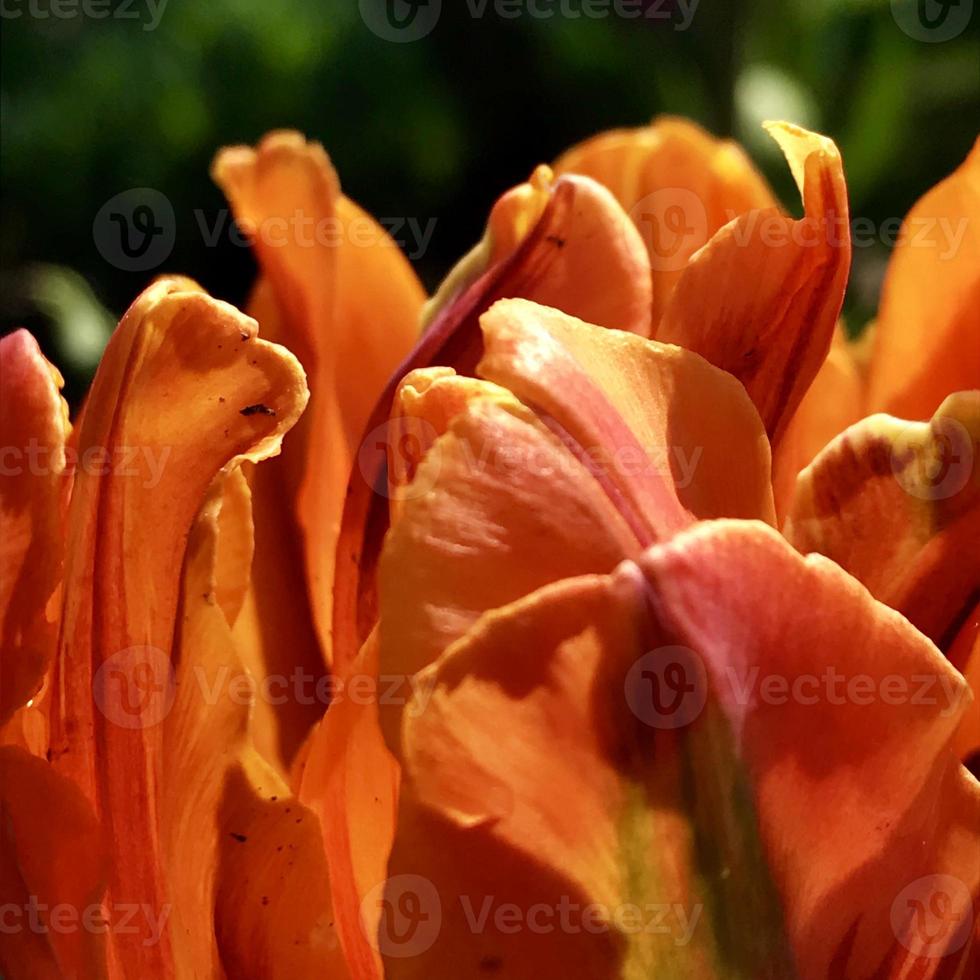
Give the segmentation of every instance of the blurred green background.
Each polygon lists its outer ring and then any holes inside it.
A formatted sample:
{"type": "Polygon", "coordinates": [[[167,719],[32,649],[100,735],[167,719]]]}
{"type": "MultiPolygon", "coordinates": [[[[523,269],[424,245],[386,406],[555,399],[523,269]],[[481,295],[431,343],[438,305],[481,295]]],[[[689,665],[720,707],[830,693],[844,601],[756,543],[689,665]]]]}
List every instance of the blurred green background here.
{"type": "MultiPolygon", "coordinates": [[[[909,35],[894,12],[899,0],[702,0],[642,0],[649,17],[586,17],[582,0],[538,1],[553,17],[504,17],[491,0],[443,0],[438,21],[424,38],[395,44],[369,29],[357,0],[118,0],[65,0],[56,17],[45,0],[2,0],[2,207],[0,309],[3,329],[28,325],[68,376],[70,398],[77,399],[116,317],[157,272],[190,274],[216,295],[241,304],[255,272],[249,252],[223,235],[209,247],[195,213],[212,223],[225,203],[207,175],[212,154],[223,144],[254,141],[271,128],[294,127],[325,143],[348,194],[377,216],[436,219],[432,241],[414,264],[430,289],[481,233],[488,208],[499,194],[577,140],[607,127],[642,124],[658,113],[686,114],[715,132],[741,139],[792,210],[799,209],[785,166],[757,125],[762,118],[784,117],[831,135],[842,148],[854,215],[869,218],[876,226],[903,215],[918,196],[958,165],[974,140],[980,112],[979,15],[956,37],[934,44],[909,35]],[[93,222],[103,203],[134,186],[155,188],[173,204],[176,237],[172,251],[158,270],[124,271],[105,259],[93,242],[93,222]]],[[[857,250],[846,311],[852,331],[873,314],[888,247],[880,242],[857,250]]]]}

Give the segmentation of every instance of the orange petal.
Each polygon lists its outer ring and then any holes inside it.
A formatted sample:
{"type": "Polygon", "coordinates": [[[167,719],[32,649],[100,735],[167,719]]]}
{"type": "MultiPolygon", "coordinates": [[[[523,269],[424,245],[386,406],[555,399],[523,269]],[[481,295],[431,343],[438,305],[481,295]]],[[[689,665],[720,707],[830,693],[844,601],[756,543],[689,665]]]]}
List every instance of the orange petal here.
{"type": "MultiPolygon", "coordinates": [[[[655,458],[659,445],[642,446],[632,428],[571,352],[547,327],[547,311],[534,305],[511,301],[496,305],[483,318],[486,352],[478,367],[482,375],[511,389],[585,466],[591,464],[596,480],[624,518],[642,546],[668,536],[692,520],[678,500],[663,458],[655,458]],[[624,456],[630,461],[627,467],[619,462],[624,456]]],[[[562,315],[555,313],[559,325],[562,315]]]]}
{"type": "MultiPolygon", "coordinates": [[[[411,370],[448,364],[461,374],[472,374],[483,350],[478,318],[499,298],[522,297],[548,304],[601,325],[649,335],[650,281],[644,247],[638,233],[609,192],[591,179],[569,175],[555,179],[547,167],[539,167],[528,182],[504,194],[492,209],[484,239],[454,269],[426,309],[426,332],[389,384],[365,427],[364,437],[370,437],[387,424],[398,381],[411,370]]],[[[335,585],[334,628],[338,663],[350,664],[376,622],[376,569],[389,514],[386,497],[374,492],[387,486],[381,453],[372,472],[355,471],[350,482],[336,552],[338,567],[335,585]]]]}
{"type": "MultiPolygon", "coordinates": [[[[302,535],[310,602],[326,658],[330,659],[330,625],[335,543],[349,470],[371,409],[388,377],[415,340],[424,292],[400,251],[382,227],[341,194],[337,178],[323,149],[292,132],[269,133],[255,151],[245,146],[226,149],[217,157],[212,172],[231,202],[237,221],[251,231],[262,274],[270,285],[280,324],[275,337],[296,352],[310,377],[311,406],[282,462],[283,477],[291,481],[278,490],[293,497],[293,510],[302,535]],[[329,445],[330,452],[309,450],[329,445]]],[[[267,505],[256,501],[264,514],[267,505]]]]}
{"type": "Polygon", "coordinates": [[[364,427],[391,374],[415,342],[419,333],[421,311],[425,295],[419,280],[395,243],[374,219],[346,197],[341,196],[337,202],[337,214],[351,242],[339,250],[337,309],[331,326],[337,346],[337,398],[341,407],[348,444],[356,452],[364,427]]]}
{"type": "Polygon", "coordinates": [[[511,397],[509,402],[502,399],[474,400],[450,425],[425,456],[402,504],[402,515],[387,537],[380,570],[381,617],[380,628],[382,674],[407,679],[434,660],[485,611],[507,604],[544,585],[585,572],[611,570],[622,558],[639,552],[639,543],[619,511],[585,464],[565,448],[525,407],[511,397]]]}
{"type": "MultiPolygon", "coordinates": [[[[166,902],[154,805],[161,777],[162,719],[174,694],[171,655],[186,538],[211,481],[221,469],[242,459],[258,460],[277,453],[282,435],[297,419],[308,396],[300,364],[287,351],[256,338],[256,323],[225,304],[212,300],[186,279],[157,281],[136,300],[110,340],[91,389],[79,438],[79,460],[69,514],[63,610],[52,715],[52,761],[97,808],[114,845],[109,901],[138,903],[158,912],[166,902]]],[[[110,935],[111,963],[123,975],[165,975],[173,962],[169,935],[146,945],[147,929],[110,935]]]]}
{"type": "Polygon", "coordinates": [[[235,536],[237,548],[247,548],[251,537],[251,515],[238,507],[244,479],[238,468],[216,478],[190,533],[185,561],[174,673],[174,701],[164,720],[158,801],[161,864],[170,903],[169,928],[173,941],[174,973],[178,976],[221,976],[220,956],[213,928],[221,828],[218,818],[224,787],[246,742],[248,718],[248,702],[231,698],[225,688],[244,678],[234,650],[227,615],[217,596],[244,573],[218,556],[232,547],[227,538],[235,536]]]}
{"type": "Polygon", "coordinates": [[[747,211],[776,204],[770,189],[737,143],[716,139],[689,120],[662,116],[646,127],[604,132],[570,149],[555,163],[555,172],[584,174],[607,186],[641,231],[648,253],[653,279],[652,324],[656,330],[677,281],[691,256],[728,222],[747,211]]]}
{"type": "Polygon", "coordinates": [[[251,537],[251,517],[240,505],[245,480],[237,468],[216,478],[191,532],[185,564],[175,676],[176,696],[164,723],[162,778],[160,782],[160,846],[171,906],[170,920],[176,975],[190,977],[231,976],[240,977],[345,976],[326,885],[326,867],[315,817],[291,797],[287,784],[253,751],[250,728],[251,706],[283,695],[282,686],[249,676],[235,650],[228,615],[219,598],[244,575],[222,559],[230,536],[239,538],[244,549],[251,537]]]}
{"type": "Polygon", "coordinates": [[[524,403],[550,415],[598,464],[649,527],[648,541],[665,537],[689,521],[688,509],[698,518],[721,516],[758,517],[773,522],[768,445],[758,416],[740,384],[693,353],[615,331],[604,331],[560,313],[522,300],[499,301],[482,319],[487,352],[478,369],[482,375],[511,389],[524,403]]]}
{"type": "MultiPolygon", "coordinates": [[[[353,247],[342,250],[338,271],[341,276],[336,317],[344,326],[343,342],[339,346],[330,388],[341,408],[339,436],[334,427],[326,427],[311,445],[339,447],[330,451],[311,453],[311,467],[302,489],[300,505],[301,522],[312,545],[311,581],[314,592],[313,606],[321,634],[332,628],[332,602],[337,542],[350,472],[377,400],[384,397],[386,383],[416,341],[424,293],[401,254],[381,228],[375,225],[374,237],[379,243],[370,249],[353,247]],[[320,529],[311,534],[310,527],[320,529]]],[[[347,223],[359,214],[359,222],[368,220],[354,205],[340,201],[337,215],[347,223]]]]}
{"type": "Polygon", "coordinates": [[[329,881],[337,932],[352,977],[356,980],[381,980],[381,961],[375,940],[380,912],[371,897],[379,895],[394,835],[400,769],[384,744],[378,720],[378,699],[406,699],[405,679],[379,676],[376,634],[372,634],[346,675],[335,678],[335,698],[314,735],[303,774],[299,796],[319,818],[329,869],[329,881]]]}
{"type": "Polygon", "coordinates": [[[175,976],[223,976],[215,926],[220,854],[224,843],[220,815],[227,782],[232,783],[248,743],[250,681],[234,651],[228,614],[218,597],[248,578],[248,568],[232,566],[224,559],[232,549],[249,550],[251,539],[251,514],[240,506],[247,485],[239,468],[215,478],[189,536],[185,561],[174,673],[175,700],[164,721],[158,807],[161,862],[171,906],[170,918],[175,976]]]}
{"type": "MultiPolygon", "coordinates": [[[[425,311],[430,332],[444,331],[451,322],[453,332],[467,331],[477,346],[476,318],[498,298],[521,297],[554,307],[597,324],[649,336],[650,277],[640,236],[608,190],[590,179],[573,175],[555,177],[547,166],[537,167],[529,181],[510,190],[497,201],[490,214],[483,240],[453,269],[425,311]]],[[[427,363],[448,363],[462,371],[468,366],[455,360],[443,361],[432,360],[427,363]]]]}
{"type": "Polygon", "coordinates": [[[406,375],[399,385],[394,398],[390,418],[375,448],[386,453],[390,523],[395,525],[400,517],[404,500],[418,495],[410,486],[424,457],[438,437],[446,433],[454,417],[465,411],[473,401],[486,400],[512,408],[517,400],[505,389],[485,381],[459,375],[450,367],[435,367],[415,370],[406,375]]]}
{"type": "Polygon", "coordinates": [[[929,419],[946,396],[955,391],[977,387],[980,382],[980,334],[977,327],[980,304],[980,141],[976,143],[961,167],[921,198],[907,215],[883,285],[869,380],[868,409],[913,419],[929,419]]]}
{"type": "Polygon", "coordinates": [[[0,727],[38,692],[57,643],[57,624],[48,619],[45,609],[61,578],[64,539],[63,522],[70,480],[65,471],[65,444],[69,429],[66,404],[59,394],[63,382],[59,373],[43,356],[34,338],[24,329],[0,338],[0,445],[2,449],[0,493],[0,561],[4,570],[0,580],[0,727]]]}
{"type": "Polygon", "coordinates": [[[338,250],[322,244],[316,223],[333,217],[340,192],[338,179],[323,148],[318,143],[307,143],[300,133],[284,131],[267,134],[256,150],[244,145],[223,149],[213,162],[212,175],[231,203],[237,223],[252,241],[264,276],[269,280],[282,313],[289,340],[310,376],[314,377],[318,357],[328,357],[320,333],[332,312],[338,250]]]}
{"type": "Polygon", "coordinates": [[[692,260],[681,276],[655,337],[698,352],[742,381],[758,409],[774,447],[778,444],[793,414],[828,354],[851,263],[847,199],[841,161],[836,147],[829,139],[781,122],[766,126],[783,150],[804,201],[805,217],[795,221],[775,208],[750,212],[720,230],[692,260]]]}
{"type": "Polygon", "coordinates": [[[969,905],[980,889],[979,789],[947,753],[966,696],[963,681],[927,640],[829,561],[800,558],[775,532],[759,522],[718,521],[700,524],[610,575],[568,580],[487,616],[425,672],[403,720],[402,744],[405,782],[379,940],[390,977],[479,977],[494,969],[509,977],[793,976],[767,877],[767,864],[781,897],[797,970],[802,977],[930,975],[941,963],[907,928],[905,900],[931,901],[936,883],[952,878],[946,966],[965,965],[969,905]],[[934,699],[913,697],[925,676],[935,684],[934,699]]]}
{"type": "MultiPolygon", "coordinates": [[[[298,670],[317,682],[326,672],[323,650],[315,626],[305,565],[303,538],[292,501],[303,475],[305,461],[303,433],[292,430],[284,441],[283,454],[256,467],[246,464],[243,468],[250,483],[254,518],[254,552],[248,589],[234,627],[236,649],[253,677],[291,677],[298,670]]],[[[254,704],[251,731],[257,751],[284,775],[303,741],[322,714],[324,705],[301,703],[294,699],[262,698],[254,704]]],[[[259,322],[262,335],[277,341],[282,340],[285,328],[269,282],[261,278],[253,291],[247,311],[259,322]]]]}
{"type": "Polygon", "coordinates": [[[0,907],[3,911],[3,941],[0,945],[0,968],[5,976],[22,980],[61,980],[65,977],[105,977],[105,942],[107,930],[123,929],[132,917],[125,908],[106,906],[103,900],[107,870],[106,840],[87,801],[73,784],[53,771],[50,765],[15,746],[0,746],[0,907]]]}
{"type": "MultiPolygon", "coordinates": [[[[534,413],[502,387],[436,372],[413,372],[401,387],[397,412],[423,435],[409,460],[413,481],[400,487],[399,516],[388,537],[382,563],[382,669],[387,675],[410,678],[465,632],[479,615],[560,579],[592,571],[606,572],[645,543],[671,534],[691,521],[678,496],[702,518],[724,513],[773,518],[766,438],[754,408],[739,383],[695,354],[616,331],[603,330],[524,300],[501,300],[482,318],[487,350],[478,370],[518,392],[534,413]],[[733,456],[744,462],[737,474],[731,473],[733,456]]],[[[382,712],[389,739],[399,712],[382,712]]]]}
{"type": "MultiPolygon", "coordinates": [[[[247,466],[253,501],[255,532],[255,551],[248,590],[234,626],[235,646],[249,672],[257,679],[291,677],[298,673],[307,677],[315,686],[327,673],[310,603],[300,532],[283,494],[283,476],[287,461],[276,458],[253,468],[247,466]]],[[[286,774],[306,736],[325,710],[322,703],[273,698],[256,701],[251,728],[258,752],[282,774],[286,774]]]]}
{"type": "Polygon", "coordinates": [[[791,971],[779,913],[759,850],[750,807],[731,793],[734,767],[701,779],[718,785],[710,818],[681,788],[692,776],[670,732],[654,733],[629,712],[623,696],[625,668],[642,651],[646,606],[633,575],[568,579],[489,615],[425,673],[425,682],[404,715],[403,738],[406,780],[379,938],[389,978],[482,977],[493,971],[512,979],[551,976],[582,978],[659,977],[786,977],[791,971]]]}
{"type": "Polygon", "coordinates": [[[225,784],[220,820],[222,829],[215,928],[223,964],[228,976],[248,980],[291,980],[298,977],[319,977],[346,980],[350,975],[334,924],[336,916],[331,905],[328,868],[316,815],[290,795],[286,783],[257,753],[246,753],[241,767],[231,773],[225,784]]]}
{"type": "Polygon", "coordinates": [[[228,473],[221,482],[220,506],[216,517],[214,567],[214,598],[220,607],[228,624],[233,625],[239,616],[249,585],[249,575],[254,551],[251,493],[247,480],[240,467],[228,473]]]}
{"type": "Polygon", "coordinates": [[[784,533],[801,552],[815,551],[828,556],[861,581],[879,599],[901,612],[946,651],[975,603],[980,575],[980,391],[959,393],[946,400],[930,423],[906,422],[880,414],[858,422],[830,444],[800,476],[784,533]]]}
{"type": "Polygon", "coordinates": [[[962,678],[927,640],[900,615],[880,603],[836,565],[819,556],[799,557],[774,533],[757,524],[707,523],[647,554],[641,562],[672,640],[697,652],[734,727],[754,783],[754,797],[769,861],[780,889],[801,978],[967,975],[973,903],[980,897],[980,788],[950,754],[950,741],[970,698],[962,678]],[[934,910],[939,902],[940,922],[908,919],[914,905],[934,910]]]}

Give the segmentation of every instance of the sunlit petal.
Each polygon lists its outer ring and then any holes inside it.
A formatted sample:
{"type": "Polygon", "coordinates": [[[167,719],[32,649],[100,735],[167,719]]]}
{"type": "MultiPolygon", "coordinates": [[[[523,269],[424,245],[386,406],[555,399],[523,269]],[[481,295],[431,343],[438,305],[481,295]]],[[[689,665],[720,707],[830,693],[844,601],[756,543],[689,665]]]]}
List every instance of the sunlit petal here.
{"type": "Polygon", "coordinates": [[[959,169],[923,196],[906,216],[883,285],[869,379],[868,411],[883,411],[909,419],[928,419],[951,392],[980,386],[980,170],[980,140],[959,169]]]}
{"type": "Polygon", "coordinates": [[[797,221],[775,208],[748,212],[719,231],[703,249],[694,256],[678,282],[655,337],[697,352],[741,380],[755,404],[776,451],[791,418],[827,356],[843,298],[850,265],[850,240],[847,196],[840,156],[832,140],[784,123],[771,123],[766,128],[782,148],[804,201],[805,216],[797,221]]]}

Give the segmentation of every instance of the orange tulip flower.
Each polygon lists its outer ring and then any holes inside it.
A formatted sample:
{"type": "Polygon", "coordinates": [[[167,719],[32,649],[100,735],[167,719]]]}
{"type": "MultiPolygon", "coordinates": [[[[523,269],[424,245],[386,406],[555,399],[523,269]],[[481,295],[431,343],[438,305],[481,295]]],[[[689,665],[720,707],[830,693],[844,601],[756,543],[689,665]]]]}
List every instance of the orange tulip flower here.
{"type": "MultiPolygon", "coordinates": [[[[860,579],[876,597],[903,612],[947,653],[980,691],[980,657],[976,657],[980,539],[975,460],[979,432],[975,395],[953,393],[973,391],[980,385],[980,330],[977,318],[980,257],[980,141],[958,170],[926,194],[904,220],[884,283],[880,315],[857,351],[838,327],[812,383],[802,365],[789,371],[806,391],[780,436],[773,439],[773,482],[778,515],[787,521],[787,536],[801,551],[821,551],[860,579]],[[869,414],[885,411],[931,424],[915,426],[869,414]],[[890,532],[881,531],[882,511],[897,516],[890,532]]],[[[730,300],[711,306],[712,287],[701,292],[708,313],[681,294],[698,268],[707,269],[712,258],[694,254],[725,221],[739,220],[727,233],[737,240],[738,225],[758,228],[765,223],[752,208],[772,206],[773,198],[736,145],[716,140],[684,120],[663,119],[644,129],[602,134],[567,152],[557,164],[605,181],[645,233],[655,282],[662,281],[659,309],[664,310],[680,282],[675,302],[696,333],[676,329],[665,315],[654,313],[653,336],[692,348],[738,376],[743,362],[711,345],[731,344],[737,335],[730,322],[751,322],[732,315],[730,300]],[[673,236],[666,253],[655,248],[671,208],[679,210],[686,233],[673,236]]],[[[980,748],[980,705],[972,706],[958,741],[964,758],[980,748]]],[[[828,213],[826,233],[844,248],[847,229],[828,213]]],[[[721,252],[725,236],[718,235],[704,253],[721,252]]],[[[827,319],[815,318],[804,329],[826,330],[827,319]]],[[[755,268],[767,268],[761,256],[755,268]]]]}
{"type": "Polygon", "coordinates": [[[345,197],[322,149],[289,132],[219,154],[213,172],[255,245],[261,273],[246,317],[183,279],[161,279],[138,298],[111,339],[79,419],[70,427],[57,373],[23,330],[0,341],[4,579],[0,591],[0,969],[20,977],[961,977],[980,964],[980,785],[963,763],[980,745],[969,680],[980,670],[980,402],[976,320],[980,149],[914,208],[888,273],[870,365],[861,368],[837,326],[850,260],[848,205],[840,157],[831,140],[782,123],[770,126],[803,196],[803,217],[787,217],[742,152],[677,119],[597,136],[500,197],[483,238],[427,304],[414,273],[378,225],[345,197]],[[272,241],[261,229],[297,213],[340,230],[332,242],[272,241]],[[915,247],[919,218],[965,222],[953,255],[915,247]],[[867,411],[900,410],[911,423],[867,411]]]}
{"type": "Polygon", "coordinates": [[[381,721],[404,776],[387,895],[394,909],[407,887],[439,897],[440,931],[400,947],[394,925],[382,923],[388,977],[433,976],[451,962],[454,976],[479,976],[492,967],[508,977],[532,977],[549,968],[564,976],[894,976],[973,963],[977,949],[968,943],[979,878],[980,787],[951,749],[970,696],[964,678],[927,638],[833,563],[819,556],[801,557],[774,531],[765,430],[744,390],[727,374],[682,349],[609,332],[521,301],[502,301],[483,317],[486,352],[475,383],[428,371],[405,379],[405,396],[434,427],[446,400],[467,399],[420,465],[386,543],[381,566],[380,671],[414,676],[412,701],[381,721]],[[946,945],[930,946],[902,902],[929,902],[942,885],[946,945]],[[704,450],[690,483],[664,457],[689,458],[696,446],[704,450]],[[681,390],[717,412],[685,412],[681,390]],[[725,479],[733,458],[739,460],[739,480],[725,479]],[[586,451],[596,446],[617,448],[611,458],[586,451]]]}

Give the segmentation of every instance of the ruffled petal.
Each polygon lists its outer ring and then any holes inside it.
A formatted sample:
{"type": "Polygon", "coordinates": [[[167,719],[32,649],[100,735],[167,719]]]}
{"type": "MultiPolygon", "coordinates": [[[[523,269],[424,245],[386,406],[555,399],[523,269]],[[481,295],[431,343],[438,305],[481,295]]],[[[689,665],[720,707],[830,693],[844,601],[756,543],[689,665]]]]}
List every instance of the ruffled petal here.
{"type": "MultiPolygon", "coordinates": [[[[461,374],[472,375],[482,354],[481,315],[499,298],[521,297],[547,304],[600,325],[648,336],[650,331],[650,279],[645,249],[636,229],[608,191],[591,179],[572,175],[555,179],[548,167],[539,167],[528,182],[502,195],[491,212],[484,238],[452,271],[425,310],[426,329],[413,351],[392,377],[363,432],[367,442],[388,424],[393,399],[400,379],[412,370],[447,365],[461,374]]],[[[350,480],[336,552],[337,568],[333,622],[337,661],[344,668],[357,654],[377,620],[377,564],[389,518],[383,453],[376,454],[372,467],[361,463],[350,480]]]]}
{"type": "MultiPolygon", "coordinates": [[[[188,535],[208,488],[219,471],[243,459],[256,461],[278,452],[280,440],[301,413],[308,396],[302,370],[291,353],[256,338],[256,323],[227,305],[209,298],[188,280],[168,279],[154,284],[137,299],[110,340],[90,392],[78,440],[79,458],[100,462],[77,470],[69,514],[63,610],[52,712],[52,762],[95,805],[114,849],[109,889],[109,902],[133,902],[159,913],[167,902],[158,830],[164,719],[175,697],[172,656],[183,559],[188,535]]],[[[173,965],[173,945],[167,932],[146,944],[148,925],[131,932],[110,934],[110,965],[122,975],[165,975],[173,965]]]]}
{"type": "Polygon", "coordinates": [[[971,698],[962,677],[905,618],[880,603],[836,565],[820,556],[799,557],[774,533],[758,525],[722,522],[704,525],[645,556],[641,563],[672,641],[696,652],[728,717],[749,770],[766,853],[781,894],[801,978],[966,976],[976,954],[971,941],[974,904],[980,896],[980,788],[950,752],[951,740],[971,698]],[[921,920],[923,909],[939,919],[921,920]]]}
{"type": "Polygon", "coordinates": [[[423,459],[402,505],[401,517],[387,536],[380,571],[381,616],[380,620],[381,670],[389,676],[409,678],[436,658],[484,612],[509,603],[547,584],[591,571],[609,571],[626,556],[638,553],[640,545],[628,523],[583,462],[574,455],[511,395],[510,401],[479,399],[454,418],[423,459]]]}
{"type": "Polygon", "coordinates": [[[720,230],[685,268],[654,337],[696,351],[740,380],[757,406],[775,450],[791,418],[827,356],[842,303],[850,264],[850,242],[847,198],[840,155],[831,140],[784,123],[770,123],[766,128],[783,150],[804,201],[805,217],[796,221],[775,208],[749,212],[720,230]]]}
{"type": "MultiPolygon", "coordinates": [[[[399,480],[398,517],[388,537],[381,566],[381,664],[386,675],[412,677],[466,631],[481,614],[556,581],[589,572],[606,572],[644,545],[672,534],[692,521],[685,504],[701,518],[724,513],[773,519],[767,441],[757,414],[739,383],[695,354],[618,332],[603,330],[524,300],[501,300],[482,317],[486,353],[477,370],[508,388],[434,371],[413,373],[401,386],[396,419],[415,437],[412,458],[402,462],[412,481],[399,480]],[[734,473],[731,459],[742,463],[734,473]]],[[[390,740],[400,712],[381,712],[390,740]]]]}
{"type": "Polygon", "coordinates": [[[490,214],[483,240],[453,269],[427,307],[426,318],[430,332],[439,336],[455,334],[454,347],[461,348],[467,338],[475,354],[472,364],[463,364],[456,358],[413,363],[415,367],[446,362],[463,372],[478,359],[479,332],[475,321],[498,298],[519,297],[558,308],[570,314],[604,326],[649,336],[651,283],[642,240],[630,220],[607,189],[589,178],[572,175],[555,177],[548,167],[539,165],[528,182],[510,190],[497,201],[490,214]]]}
{"type": "Polygon", "coordinates": [[[48,617],[46,608],[61,579],[64,535],[63,522],[71,476],[66,471],[65,443],[70,430],[66,405],[59,392],[63,382],[59,373],[43,356],[34,338],[24,329],[0,338],[0,475],[0,561],[4,570],[0,580],[0,728],[37,693],[54,655],[58,625],[48,617]]]}
{"type": "Polygon", "coordinates": [[[872,416],[855,424],[830,444],[800,476],[784,533],[800,552],[818,552],[829,557],[861,581],[877,598],[900,611],[946,651],[978,599],[980,584],[980,391],[959,393],[947,399],[930,422],[907,422],[883,415],[872,416]]]}
{"type": "MultiPolygon", "coordinates": [[[[268,555],[261,537],[257,541],[259,566],[275,565],[290,537],[301,536],[291,547],[304,556],[309,601],[325,657],[330,660],[330,627],[335,546],[349,472],[372,407],[393,370],[415,341],[424,292],[403,255],[383,227],[340,193],[339,182],[322,147],[291,131],[269,134],[256,149],[237,147],[224,150],[216,160],[212,172],[231,202],[237,221],[250,232],[266,286],[258,295],[264,312],[274,324],[274,337],[294,351],[310,376],[311,406],[275,473],[266,475],[270,489],[255,488],[260,527],[269,511],[280,508],[285,493],[297,528],[291,531],[279,517],[281,544],[273,543],[268,555]]],[[[281,658],[282,641],[265,637],[255,642],[271,673],[281,658]]],[[[275,584],[257,577],[255,588],[268,590],[254,602],[264,608],[277,601],[275,584]]],[[[289,736],[286,756],[295,751],[295,737],[289,736]]],[[[305,654],[307,642],[295,648],[305,654]]]]}
{"type": "Polygon", "coordinates": [[[980,386],[980,333],[977,326],[980,303],[980,139],[960,168],[920,199],[906,217],[883,284],[869,379],[868,409],[917,420],[928,419],[951,392],[980,386]]]}
{"type": "Polygon", "coordinates": [[[691,256],[725,224],[749,210],[774,206],[774,196],[743,150],[731,140],[717,140],[690,120],[662,116],[646,127],[602,133],[568,150],[555,164],[556,173],[579,173],[596,179],[611,191],[641,232],[648,252],[653,281],[652,325],[656,330],[677,281],[691,256]]]}
{"type": "Polygon", "coordinates": [[[727,766],[694,776],[686,742],[646,727],[627,707],[624,690],[626,667],[644,651],[646,606],[633,575],[568,579],[489,615],[427,671],[403,719],[405,781],[379,939],[390,978],[482,977],[492,972],[509,978],[742,977],[786,977],[792,970],[778,906],[761,854],[751,810],[728,752],[718,746],[709,758],[727,766]],[[691,782],[709,785],[703,800],[692,799],[691,782]]]}
{"type": "Polygon", "coordinates": [[[774,520],[771,495],[769,448],[757,413],[739,383],[692,352],[612,331],[604,331],[560,313],[522,300],[499,301],[482,319],[487,352],[478,369],[482,375],[511,389],[524,403],[549,416],[588,454],[624,497],[632,501],[638,518],[646,523],[650,542],[668,535],[691,520],[689,510],[695,517],[738,516],[774,520]]]}
{"type": "Polygon", "coordinates": [[[419,495],[411,486],[424,457],[438,438],[446,433],[453,419],[476,401],[490,401],[512,409],[517,404],[516,399],[504,388],[482,380],[458,375],[451,367],[436,367],[411,371],[399,385],[393,402],[391,415],[379,447],[387,456],[387,467],[390,522],[394,526],[400,518],[403,501],[419,495]]]}
{"type": "Polygon", "coordinates": [[[328,875],[315,817],[293,797],[285,781],[253,750],[251,706],[272,700],[308,697],[306,688],[283,686],[294,679],[253,678],[235,651],[228,613],[219,598],[241,582],[243,571],[222,560],[231,536],[245,549],[251,537],[251,515],[240,505],[248,485],[238,468],[216,478],[191,533],[186,556],[175,672],[176,699],[165,720],[160,798],[161,853],[172,907],[171,922],[176,976],[250,978],[347,975],[335,930],[327,883],[328,875]]]}
{"type": "MultiPolygon", "coordinates": [[[[306,572],[303,538],[292,501],[302,476],[304,457],[298,446],[303,442],[302,419],[290,434],[280,455],[256,468],[246,462],[242,468],[249,482],[254,519],[253,556],[247,590],[234,625],[236,649],[250,673],[256,678],[289,676],[298,669],[318,681],[326,672],[323,650],[314,620],[306,572]]],[[[322,706],[301,704],[294,700],[281,703],[276,699],[259,699],[253,706],[251,734],[258,752],[282,773],[286,773],[302,742],[322,712],[322,706]]],[[[247,312],[258,321],[263,336],[275,342],[284,342],[285,325],[270,282],[260,277],[250,297],[247,312]]]]}
{"type": "Polygon", "coordinates": [[[720,977],[937,976],[967,965],[971,906],[980,891],[980,789],[948,752],[968,696],[962,679],[921,633],[822,557],[802,559],[771,529],[758,522],[719,521],[700,524],[607,575],[561,582],[487,616],[425,672],[402,720],[403,792],[379,938],[389,977],[480,977],[493,970],[509,977],[720,977]],[[934,909],[938,891],[946,914],[939,939],[910,927],[908,908],[934,909]],[[933,698],[919,698],[923,678],[932,682],[933,698]]]}

